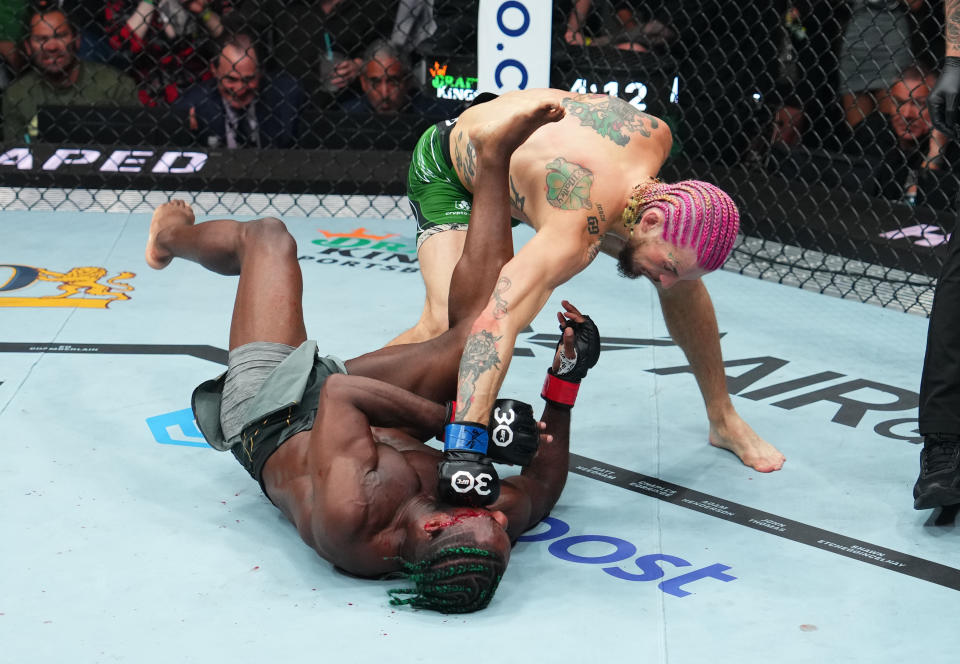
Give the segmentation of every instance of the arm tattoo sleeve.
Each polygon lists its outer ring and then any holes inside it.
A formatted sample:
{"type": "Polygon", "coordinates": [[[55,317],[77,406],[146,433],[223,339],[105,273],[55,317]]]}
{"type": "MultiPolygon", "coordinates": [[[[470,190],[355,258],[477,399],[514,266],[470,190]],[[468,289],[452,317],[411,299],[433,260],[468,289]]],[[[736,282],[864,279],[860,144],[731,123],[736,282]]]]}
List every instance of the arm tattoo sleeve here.
{"type": "Polygon", "coordinates": [[[500,367],[500,360],[496,346],[501,337],[494,337],[488,330],[483,330],[470,335],[466,341],[460,364],[460,375],[457,393],[457,402],[456,417],[461,420],[468,416],[475,392],[477,381],[482,374],[490,369],[500,367]]]}
{"type": "Polygon", "coordinates": [[[945,38],[947,55],[951,52],[960,53],[960,0],[945,0],[945,38]]]}

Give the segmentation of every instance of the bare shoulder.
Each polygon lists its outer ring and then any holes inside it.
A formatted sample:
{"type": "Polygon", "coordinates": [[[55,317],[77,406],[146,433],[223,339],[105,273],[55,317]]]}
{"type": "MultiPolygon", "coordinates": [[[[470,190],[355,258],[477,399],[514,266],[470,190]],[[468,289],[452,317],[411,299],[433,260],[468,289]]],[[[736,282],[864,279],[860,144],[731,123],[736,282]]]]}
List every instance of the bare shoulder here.
{"type": "Polygon", "coordinates": [[[572,94],[563,99],[561,104],[566,109],[567,117],[578,120],[581,126],[588,127],[601,137],[610,140],[617,146],[624,147],[637,142],[641,143],[653,141],[665,144],[667,151],[672,143],[672,133],[667,123],[655,116],[643,112],[628,102],[616,97],[600,94],[572,94]]]}

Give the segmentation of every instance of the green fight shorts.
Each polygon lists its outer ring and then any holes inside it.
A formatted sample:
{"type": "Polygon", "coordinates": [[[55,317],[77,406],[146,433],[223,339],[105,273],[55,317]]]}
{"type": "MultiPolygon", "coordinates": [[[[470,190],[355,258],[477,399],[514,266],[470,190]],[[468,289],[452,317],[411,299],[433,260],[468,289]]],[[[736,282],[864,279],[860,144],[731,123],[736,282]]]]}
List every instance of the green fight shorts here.
{"type": "Polygon", "coordinates": [[[448,230],[466,230],[472,206],[472,195],[461,183],[453,167],[449,147],[449,137],[456,120],[441,121],[428,128],[421,137],[413,151],[408,172],[407,193],[417,225],[416,237],[418,250],[424,240],[434,234],[448,230]]]}
{"type": "MultiPolygon", "coordinates": [[[[418,250],[424,241],[432,235],[449,230],[466,231],[471,212],[473,195],[462,184],[453,166],[449,146],[449,137],[456,123],[455,119],[440,122],[427,129],[421,137],[413,151],[408,172],[407,193],[417,225],[416,240],[418,250]]],[[[520,225],[521,221],[513,219],[512,225],[520,225]]]]}

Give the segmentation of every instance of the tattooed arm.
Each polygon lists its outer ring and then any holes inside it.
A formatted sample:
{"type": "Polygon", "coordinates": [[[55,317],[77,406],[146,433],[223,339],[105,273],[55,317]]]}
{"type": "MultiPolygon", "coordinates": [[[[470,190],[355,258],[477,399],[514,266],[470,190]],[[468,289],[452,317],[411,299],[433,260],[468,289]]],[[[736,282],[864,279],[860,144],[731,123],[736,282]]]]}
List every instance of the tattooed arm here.
{"type": "Polygon", "coordinates": [[[945,18],[945,27],[944,32],[946,47],[946,56],[960,56],[960,0],[945,0],[944,6],[945,18]]]}
{"type": "Polygon", "coordinates": [[[556,286],[566,281],[588,264],[591,257],[586,234],[580,231],[570,232],[569,225],[566,231],[559,231],[554,227],[540,231],[503,267],[493,293],[486,307],[473,324],[462,354],[458,377],[456,419],[461,421],[486,422],[510,363],[516,338],[520,330],[527,326],[542,308],[556,286]]]}
{"type": "Polygon", "coordinates": [[[933,125],[939,130],[952,137],[957,136],[957,102],[960,95],[960,0],[945,0],[944,4],[945,26],[944,24],[945,52],[946,56],[942,72],[928,99],[928,104],[933,125]]]}

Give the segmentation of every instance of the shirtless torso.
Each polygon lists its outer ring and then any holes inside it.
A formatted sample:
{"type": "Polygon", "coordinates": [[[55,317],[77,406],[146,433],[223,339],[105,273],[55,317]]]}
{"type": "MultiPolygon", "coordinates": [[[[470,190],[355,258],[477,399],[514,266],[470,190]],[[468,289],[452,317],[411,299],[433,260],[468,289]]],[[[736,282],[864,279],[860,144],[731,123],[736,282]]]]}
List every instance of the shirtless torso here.
{"type": "Polygon", "coordinates": [[[343,570],[360,576],[375,577],[401,568],[401,558],[410,559],[419,539],[429,538],[431,527],[449,524],[451,519],[480,517],[491,521],[490,536],[504,535],[512,542],[547,511],[562,490],[568,435],[569,414],[554,413],[550,423],[550,446],[524,474],[501,479],[499,499],[487,509],[440,507],[437,486],[437,465],[442,453],[421,443],[424,433],[415,437],[399,429],[376,426],[372,420],[386,411],[389,422],[388,400],[396,404],[396,412],[402,412],[409,428],[439,432],[445,420],[445,407],[393,386],[378,385],[379,394],[363,394],[357,400],[339,385],[367,379],[343,375],[330,377],[321,397],[315,428],[289,437],[267,461],[262,475],[267,495],[296,527],[302,539],[324,558],[343,570]]]}
{"type": "Polygon", "coordinates": [[[324,461],[318,451],[323,445],[320,428],[293,436],[270,457],[263,471],[267,494],[296,527],[302,539],[326,559],[338,567],[359,576],[376,576],[398,569],[397,561],[405,537],[404,512],[399,506],[417,499],[426,499],[435,487],[439,453],[424,449],[423,444],[397,431],[376,430],[372,432],[378,460],[376,474],[379,482],[372,500],[352,501],[342,493],[345,489],[353,493],[354,485],[338,482],[323,491],[312,475],[323,473],[324,461]]]}
{"type": "MultiPolygon", "coordinates": [[[[604,235],[621,215],[628,198],[635,186],[656,177],[671,148],[673,135],[664,121],[641,112],[627,102],[607,95],[582,95],[556,90],[544,90],[541,97],[552,98],[566,110],[563,120],[539,128],[514,152],[510,162],[511,207],[513,216],[540,230],[553,222],[584,223],[588,217],[596,217],[599,235],[604,235]]],[[[472,147],[467,137],[473,127],[496,121],[503,115],[495,104],[480,104],[469,109],[460,116],[450,136],[450,148],[455,170],[466,187],[472,191],[475,170],[472,147]]],[[[500,98],[506,102],[519,93],[507,93],[500,98]]]]}
{"type": "MultiPolygon", "coordinates": [[[[498,356],[484,359],[496,369],[480,371],[470,363],[461,367],[459,384],[467,388],[458,394],[458,417],[483,421],[510,363],[510,349],[517,333],[543,308],[553,290],[585,269],[601,251],[616,258],[625,275],[646,277],[655,284],[669,333],[687,356],[702,394],[710,424],[709,443],[732,451],[746,464],[764,473],[780,469],[785,456],[755,433],[734,409],[727,390],[715,314],[699,268],[681,248],[660,242],[663,225],[652,211],[625,224],[624,213],[636,187],[654,182],[672,147],[672,133],[664,121],[641,112],[624,100],[604,95],[581,95],[559,90],[525,90],[506,94],[463,111],[449,135],[450,160],[462,184],[472,192],[476,176],[476,150],[468,138],[478,127],[498,123],[545,99],[560,104],[566,115],[560,122],[539,128],[513,153],[509,165],[511,215],[528,223],[537,232],[502,270],[485,312],[473,325],[476,342],[496,340],[498,356]]],[[[411,343],[435,336],[447,328],[450,276],[463,248],[464,233],[447,231],[428,236],[417,251],[426,290],[424,309],[417,324],[394,339],[391,344],[411,343]]],[[[629,293],[625,291],[625,308],[630,308],[629,293]]]]}

